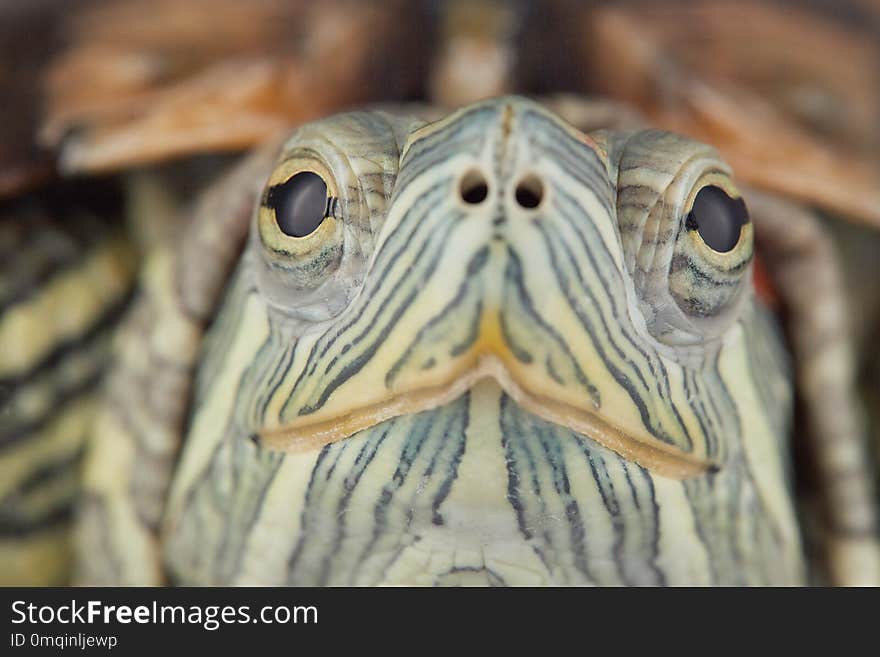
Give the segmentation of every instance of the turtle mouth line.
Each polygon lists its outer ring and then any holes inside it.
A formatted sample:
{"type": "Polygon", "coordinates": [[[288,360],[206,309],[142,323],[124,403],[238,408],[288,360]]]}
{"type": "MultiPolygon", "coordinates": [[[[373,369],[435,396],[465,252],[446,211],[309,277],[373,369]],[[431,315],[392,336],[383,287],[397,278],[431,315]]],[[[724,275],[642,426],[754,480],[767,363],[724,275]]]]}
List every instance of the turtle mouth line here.
{"type": "Polygon", "coordinates": [[[360,431],[390,419],[433,409],[451,402],[463,395],[481,380],[492,379],[523,409],[543,419],[573,430],[658,475],[678,479],[689,478],[717,468],[715,464],[655,439],[639,437],[621,429],[599,413],[582,409],[549,397],[528,392],[510,375],[501,360],[490,354],[481,356],[476,366],[449,384],[429,387],[391,396],[382,402],[357,408],[339,416],[310,423],[301,420],[286,425],[262,429],[259,433],[261,443],[270,448],[293,453],[300,453],[319,449],[328,444],[348,438],[360,431]]]}

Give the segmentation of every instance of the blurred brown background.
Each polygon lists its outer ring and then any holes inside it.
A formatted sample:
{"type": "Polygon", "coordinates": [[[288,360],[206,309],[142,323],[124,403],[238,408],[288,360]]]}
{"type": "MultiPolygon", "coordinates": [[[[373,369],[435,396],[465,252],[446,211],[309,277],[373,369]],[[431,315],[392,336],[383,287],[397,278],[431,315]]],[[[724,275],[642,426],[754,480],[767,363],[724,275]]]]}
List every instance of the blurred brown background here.
{"type": "Polygon", "coordinates": [[[880,226],[878,150],[880,135],[880,4],[877,0],[721,0],[654,2],[632,0],[624,2],[445,0],[359,2],[339,0],[318,3],[293,0],[4,0],[0,5],[0,79],[5,94],[0,117],[0,194],[8,196],[58,173],[108,171],[200,153],[246,149],[279,130],[330,111],[370,101],[426,100],[453,105],[500,93],[548,94],[562,91],[605,96],[634,103],[655,123],[702,138],[720,147],[742,178],[865,222],[880,226]]]}

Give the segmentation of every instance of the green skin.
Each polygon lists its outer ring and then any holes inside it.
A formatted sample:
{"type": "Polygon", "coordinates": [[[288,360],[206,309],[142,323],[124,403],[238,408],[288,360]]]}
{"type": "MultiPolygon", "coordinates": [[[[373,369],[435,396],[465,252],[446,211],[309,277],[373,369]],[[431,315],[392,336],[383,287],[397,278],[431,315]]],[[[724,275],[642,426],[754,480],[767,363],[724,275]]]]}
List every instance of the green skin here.
{"type": "Polygon", "coordinates": [[[787,474],[792,388],[780,336],[769,314],[754,299],[751,286],[752,226],[747,222],[729,253],[714,252],[686,220],[697,191],[710,184],[739,197],[728,168],[711,147],[659,131],[581,133],[536,103],[507,97],[465,108],[435,123],[378,112],[348,113],[302,127],[283,146],[274,166],[254,165],[268,189],[307,169],[327,181],[331,214],[307,237],[291,237],[280,231],[271,195],[262,193],[251,216],[249,237],[221,297],[222,265],[212,286],[194,273],[195,262],[232,262],[215,212],[176,255],[157,254],[149,269],[136,318],[129,321],[109,399],[98,421],[88,466],[80,538],[83,579],[93,582],[216,584],[797,584],[806,573],[787,474]],[[190,372],[195,372],[191,401],[186,400],[190,372]],[[203,342],[201,330],[215,316],[203,342]]]}

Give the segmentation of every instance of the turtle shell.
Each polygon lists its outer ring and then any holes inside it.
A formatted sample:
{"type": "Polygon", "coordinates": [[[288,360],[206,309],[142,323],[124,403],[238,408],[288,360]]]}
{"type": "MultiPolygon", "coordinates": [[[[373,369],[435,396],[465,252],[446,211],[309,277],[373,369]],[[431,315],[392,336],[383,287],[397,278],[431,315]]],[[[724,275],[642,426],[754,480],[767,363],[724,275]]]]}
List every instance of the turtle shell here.
{"type": "Polygon", "coordinates": [[[232,0],[125,0],[121,2],[103,2],[71,18],[65,26],[68,47],[53,60],[45,76],[46,112],[40,135],[44,144],[61,149],[60,166],[67,172],[91,172],[113,170],[215,151],[241,151],[259,144],[291,126],[353,104],[390,97],[414,96],[427,68],[425,12],[399,0],[371,3],[338,0],[318,3],[259,0],[243,3],[232,0]]]}

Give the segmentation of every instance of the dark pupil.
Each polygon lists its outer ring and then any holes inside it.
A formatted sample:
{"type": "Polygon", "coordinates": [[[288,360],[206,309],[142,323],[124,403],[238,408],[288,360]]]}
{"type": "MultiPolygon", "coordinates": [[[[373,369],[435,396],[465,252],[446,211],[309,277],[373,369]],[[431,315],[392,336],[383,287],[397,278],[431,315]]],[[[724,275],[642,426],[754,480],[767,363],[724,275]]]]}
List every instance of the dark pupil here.
{"type": "Polygon", "coordinates": [[[741,198],[731,198],[721,188],[714,186],[705,186],[697,193],[692,209],[687,218],[686,227],[690,230],[698,230],[702,239],[709,247],[718,252],[730,252],[738,242],[742,226],[750,220],[744,202],[741,198]]]}
{"type": "Polygon", "coordinates": [[[303,237],[312,233],[321,223],[327,212],[328,201],[326,184],[320,176],[312,172],[301,172],[293,176],[285,182],[271,187],[268,192],[265,204],[274,211],[277,224],[281,231],[290,236],[303,237]]]}

